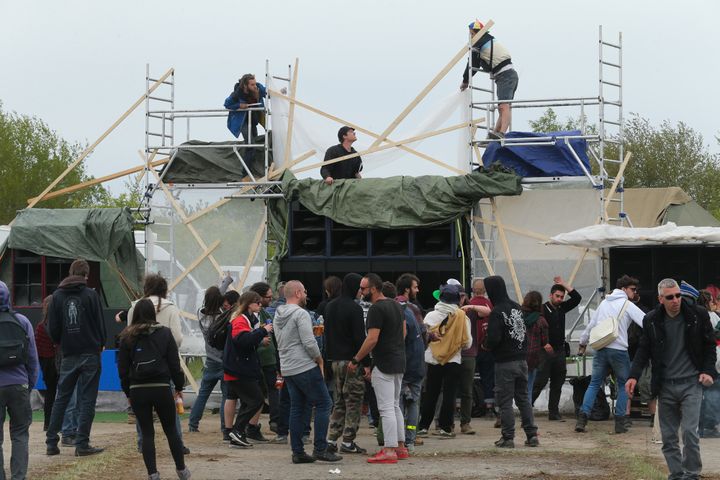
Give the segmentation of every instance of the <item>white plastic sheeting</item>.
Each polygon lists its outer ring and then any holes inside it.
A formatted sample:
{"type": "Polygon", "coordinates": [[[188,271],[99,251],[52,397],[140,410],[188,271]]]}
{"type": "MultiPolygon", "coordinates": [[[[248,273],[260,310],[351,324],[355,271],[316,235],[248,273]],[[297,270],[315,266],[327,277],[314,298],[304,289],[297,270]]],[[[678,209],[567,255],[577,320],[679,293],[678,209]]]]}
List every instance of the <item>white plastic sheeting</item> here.
{"type": "Polygon", "coordinates": [[[637,246],[667,244],[694,244],[703,243],[720,244],[720,228],[712,227],[679,226],[670,222],[663,226],[648,228],[634,228],[609,225],[596,225],[587,227],[553,236],[547,244],[554,245],[569,245],[590,248],[601,248],[623,246],[637,246]]]}

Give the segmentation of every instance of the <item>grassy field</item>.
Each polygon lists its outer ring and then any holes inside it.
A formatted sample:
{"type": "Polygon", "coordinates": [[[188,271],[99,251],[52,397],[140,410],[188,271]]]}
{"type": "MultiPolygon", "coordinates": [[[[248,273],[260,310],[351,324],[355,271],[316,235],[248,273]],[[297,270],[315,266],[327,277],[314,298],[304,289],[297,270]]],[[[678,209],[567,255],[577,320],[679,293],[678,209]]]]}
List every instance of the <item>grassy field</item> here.
{"type": "MultiPolygon", "coordinates": [[[[94,422],[101,423],[126,423],[127,419],[127,413],[123,411],[121,412],[96,412],[94,422]]],[[[42,411],[34,411],[33,414],[33,423],[37,422],[42,424],[44,416],[42,411]]]]}

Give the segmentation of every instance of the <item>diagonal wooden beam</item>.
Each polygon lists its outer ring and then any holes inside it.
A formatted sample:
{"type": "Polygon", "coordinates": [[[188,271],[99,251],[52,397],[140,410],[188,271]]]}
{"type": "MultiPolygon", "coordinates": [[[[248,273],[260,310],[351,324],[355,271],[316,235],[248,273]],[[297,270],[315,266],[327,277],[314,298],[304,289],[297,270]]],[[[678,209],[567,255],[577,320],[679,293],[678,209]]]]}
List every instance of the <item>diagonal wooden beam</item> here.
{"type": "Polygon", "coordinates": [[[265,215],[263,216],[263,220],[257,231],[245,262],[243,272],[237,284],[239,288],[243,288],[254,262],[256,255],[266,229],[267,224],[265,215]]]}
{"type": "MultiPolygon", "coordinates": [[[[349,154],[332,160],[316,163],[299,169],[293,170],[293,173],[298,173],[343,161],[363,155],[374,153],[405,144],[436,136],[456,130],[468,127],[468,123],[465,122],[438,130],[422,134],[399,141],[389,142],[379,146],[371,147],[365,150],[349,154]]],[[[484,122],[484,119],[472,120],[471,124],[476,124],[484,122]]],[[[461,171],[460,174],[465,174],[466,172],[461,171]]]]}
{"type": "Polygon", "coordinates": [[[179,276],[175,278],[170,286],[169,285],[168,291],[172,291],[179,285],[181,281],[185,278],[207,257],[220,245],[221,241],[218,239],[202,252],[202,254],[198,257],[187,267],[183,271],[179,276]]]}
{"type": "Polygon", "coordinates": [[[504,251],[508,268],[509,269],[515,290],[517,301],[521,303],[523,298],[513,260],[503,225],[500,217],[498,213],[495,198],[491,197],[490,199],[492,211],[498,231],[499,238],[504,251]]]}
{"type": "Polygon", "coordinates": [[[175,71],[172,67],[152,85],[145,94],[144,94],[123,114],[91,145],[84,150],[75,161],[74,161],[39,195],[29,204],[27,208],[32,208],[50,192],[79,164],[123,121],[140,105],[145,101],[146,97],[156,89],[175,71]]]}
{"type": "Polygon", "coordinates": [[[489,274],[491,275],[495,275],[494,270],[489,260],[489,257],[476,230],[472,224],[470,220],[470,216],[468,214],[467,220],[470,225],[473,239],[481,255],[489,274]]]}
{"type": "MultiPolygon", "coordinates": [[[[461,58],[468,54],[467,44],[457,52],[447,64],[410,103],[386,129],[382,132],[380,136],[369,148],[375,147],[384,141],[395,129],[427,95],[447,74],[461,58]]],[[[492,20],[488,20],[484,27],[472,37],[470,44],[473,45],[495,24],[492,20]]]]}
{"type": "MultiPolygon", "coordinates": [[[[347,125],[357,131],[365,134],[376,139],[380,138],[379,134],[364,128],[350,121],[341,118],[323,111],[315,107],[282,94],[282,93],[271,89],[270,93],[274,96],[284,99],[294,104],[318,115],[343,125],[347,125]]],[[[425,160],[447,169],[457,174],[465,174],[466,172],[439,160],[431,156],[404,145],[399,145],[398,148],[425,160]]],[[[393,141],[388,137],[385,142],[393,141]]]]}
{"type": "MultiPolygon", "coordinates": [[[[145,165],[128,169],[112,174],[97,178],[58,190],[51,192],[45,196],[44,200],[47,200],[67,194],[73,193],[82,189],[113,180],[139,172],[144,171],[145,165]]],[[[168,159],[153,161],[150,166],[154,167],[166,164],[168,159]]],[[[27,200],[30,203],[39,197],[35,197],[27,200]]]]}
{"type": "MultiPolygon", "coordinates": [[[[288,117],[287,132],[284,155],[283,165],[287,164],[290,160],[291,152],[295,107],[295,104],[291,102],[289,105],[288,117]]],[[[293,75],[290,87],[290,98],[294,99],[296,95],[297,80],[298,76],[299,59],[296,57],[293,75]]]]}

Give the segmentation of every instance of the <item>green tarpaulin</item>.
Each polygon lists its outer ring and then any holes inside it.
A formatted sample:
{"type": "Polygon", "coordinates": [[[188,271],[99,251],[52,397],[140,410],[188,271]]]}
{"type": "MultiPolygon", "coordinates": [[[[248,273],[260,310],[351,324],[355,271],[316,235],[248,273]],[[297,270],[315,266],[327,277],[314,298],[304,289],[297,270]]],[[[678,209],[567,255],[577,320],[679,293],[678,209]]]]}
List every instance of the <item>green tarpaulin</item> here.
{"type": "Polygon", "coordinates": [[[356,180],[336,180],[330,187],[321,180],[309,179],[298,180],[287,170],[282,177],[284,200],[269,200],[269,227],[271,235],[278,241],[268,275],[269,279],[276,285],[279,273],[279,261],[287,254],[288,202],[297,201],[316,215],[329,217],[334,221],[347,226],[366,229],[403,229],[429,227],[448,223],[467,214],[480,199],[495,196],[520,195],[522,191],[521,177],[501,170],[481,170],[466,175],[449,177],[437,176],[371,178],[356,180]]]}
{"type": "MultiPolygon", "coordinates": [[[[181,145],[173,154],[172,161],[166,165],[161,173],[164,183],[191,183],[195,184],[240,182],[248,175],[242,163],[232,147],[237,147],[238,154],[244,159],[245,163],[255,177],[259,178],[264,175],[265,165],[264,148],[252,148],[254,155],[247,155],[248,149],[240,147],[244,143],[235,141],[221,142],[207,142],[192,140],[181,145]]],[[[255,143],[264,144],[264,136],[261,135],[255,139],[255,143]]],[[[268,164],[272,163],[272,157],[270,153],[268,164]]]]}
{"type": "Polygon", "coordinates": [[[13,223],[8,242],[9,248],[29,251],[41,255],[71,259],[82,258],[90,261],[107,262],[111,268],[119,270],[137,292],[141,283],[144,261],[136,250],[133,229],[134,220],[128,209],[35,209],[22,210],[13,223]]]}

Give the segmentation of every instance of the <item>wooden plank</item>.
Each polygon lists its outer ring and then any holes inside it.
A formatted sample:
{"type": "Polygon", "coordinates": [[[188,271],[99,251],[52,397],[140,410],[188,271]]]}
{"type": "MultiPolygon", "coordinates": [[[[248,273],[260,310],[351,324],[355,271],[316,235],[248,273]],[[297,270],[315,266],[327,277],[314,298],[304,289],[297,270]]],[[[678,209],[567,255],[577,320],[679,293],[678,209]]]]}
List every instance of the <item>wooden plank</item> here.
{"type": "Polygon", "coordinates": [[[629,150],[620,166],[606,198],[603,206],[604,220],[606,223],[609,217],[608,213],[608,209],[612,198],[616,192],[625,169],[632,156],[632,154],[629,150]]]}
{"type": "Polygon", "coordinates": [[[257,254],[258,248],[263,238],[267,226],[266,217],[264,214],[262,224],[258,229],[245,262],[243,272],[237,284],[240,289],[242,289],[248,276],[257,254]]]}
{"type": "Polygon", "coordinates": [[[140,105],[145,101],[146,95],[150,94],[156,89],[175,71],[172,67],[149,88],[147,93],[143,95],[100,136],[95,142],[84,150],[77,159],[70,164],[48,187],[29,204],[27,208],[32,208],[40,201],[44,199],[49,192],[50,192],[79,164],[123,121],[140,105]]]}
{"type": "Polygon", "coordinates": [[[573,283],[586,256],[590,249],[586,248],[585,248],[576,263],[570,275],[567,283],[570,285],[573,283]]]}
{"type": "MultiPolygon", "coordinates": [[[[540,241],[546,242],[550,240],[550,237],[539,233],[515,227],[505,224],[503,224],[504,229],[519,235],[539,240],[540,241]]],[[[476,221],[492,226],[497,226],[497,222],[479,217],[476,216],[472,218],[476,221]]]]}
{"type": "Polygon", "coordinates": [[[517,300],[520,304],[523,298],[511,253],[503,225],[496,206],[495,198],[490,198],[493,216],[494,216],[498,231],[499,236],[506,258],[506,262],[509,269],[515,290],[517,300]]]}
{"type": "Polygon", "coordinates": [[[194,314],[187,312],[183,310],[179,310],[179,314],[183,317],[189,320],[196,321],[198,321],[198,318],[196,314],[194,314]]]}
{"type": "MultiPolygon", "coordinates": [[[[438,82],[442,80],[455,65],[459,60],[468,54],[468,48],[466,44],[456,53],[448,63],[410,103],[386,129],[381,133],[380,138],[373,142],[370,148],[375,147],[384,141],[407,116],[427,95],[435,86],[438,82]]],[[[484,27],[472,37],[470,44],[474,45],[494,24],[493,20],[488,20],[484,27]]]]}
{"type": "MultiPolygon", "coordinates": [[[[46,200],[81,190],[85,188],[113,180],[145,170],[145,165],[128,169],[112,174],[97,178],[84,182],[49,193],[45,196],[44,200],[46,200]]],[[[168,159],[152,162],[151,166],[154,167],[166,164],[168,159]]],[[[27,200],[29,204],[38,197],[34,197],[27,200]]]]}
{"type": "Polygon", "coordinates": [[[485,264],[487,270],[490,275],[495,275],[494,270],[491,265],[486,251],[478,234],[476,230],[470,221],[470,216],[468,215],[467,219],[470,224],[471,228],[472,235],[476,245],[480,251],[483,260],[485,264]]]}
{"type": "Polygon", "coordinates": [[[169,285],[168,292],[173,291],[186,276],[191,272],[208,256],[218,247],[221,242],[219,239],[214,242],[207,248],[203,252],[200,256],[195,259],[180,275],[175,278],[170,286],[169,285]]]}
{"type": "Polygon", "coordinates": [[[188,367],[184,358],[180,355],[180,364],[183,371],[191,385],[191,386],[196,394],[199,390],[199,387],[197,382],[192,375],[188,367]]]}
{"type": "MultiPolygon", "coordinates": [[[[349,154],[332,160],[316,163],[299,169],[293,170],[293,173],[298,173],[343,161],[359,156],[371,154],[404,144],[409,143],[436,136],[469,126],[467,122],[463,122],[455,125],[438,130],[422,134],[399,141],[388,142],[380,146],[371,147],[362,151],[349,154]]],[[[472,121],[472,125],[484,122],[484,119],[477,119],[472,121]]],[[[461,172],[462,175],[467,172],[461,172]]]]}
{"type": "MultiPolygon", "coordinates": [[[[270,92],[274,95],[282,98],[305,109],[343,125],[348,126],[359,132],[363,133],[376,139],[380,138],[380,135],[364,128],[354,123],[325,112],[310,105],[284,95],[277,91],[271,89],[270,92]]],[[[425,160],[447,169],[457,174],[463,174],[468,173],[433,157],[404,145],[399,145],[398,148],[425,160]]],[[[389,137],[386,141],[392,141],[389,137]]]]}
{"type": "MultiPolygon", "coordinates": [[[[292,136],[295,108],[295,104],[291,101],[289,105],[288,117],[287,132],[284,155],[284,160],[283,165],[286,165],[290,161],[292,141],[292,136]]],[[[291,82],[290,98],[294,99],[296,95],[297,80],[298,76],[299,59],[296,57],[293,75],[291,82]]]]}

